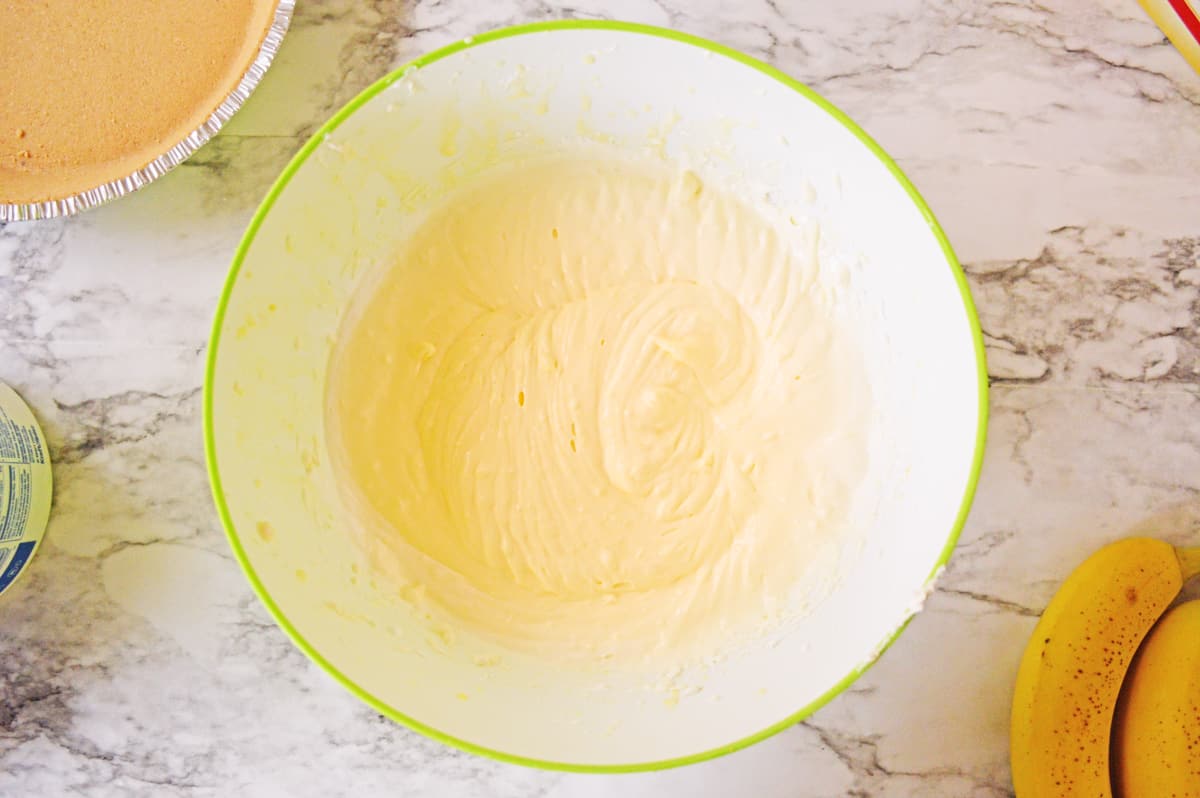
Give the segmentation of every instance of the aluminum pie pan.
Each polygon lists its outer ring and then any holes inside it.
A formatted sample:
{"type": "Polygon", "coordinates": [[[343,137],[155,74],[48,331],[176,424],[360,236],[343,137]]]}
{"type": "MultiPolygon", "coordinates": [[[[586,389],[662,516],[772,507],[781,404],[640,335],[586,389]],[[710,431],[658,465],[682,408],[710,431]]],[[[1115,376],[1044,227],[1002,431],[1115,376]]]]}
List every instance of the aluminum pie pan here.
{"type": "Polygon", "coordinates": [[[200,125],[163,153],[128,175],[62,198],[28,203],[0,203],[0,223],[48,219],[73,215],[136,191],[180,165],[211,139],[243,105],[260,82],[274,58],[289,26],[296,0],[277,0],[272,20],[255,56],[235,87],[200,125]]]}

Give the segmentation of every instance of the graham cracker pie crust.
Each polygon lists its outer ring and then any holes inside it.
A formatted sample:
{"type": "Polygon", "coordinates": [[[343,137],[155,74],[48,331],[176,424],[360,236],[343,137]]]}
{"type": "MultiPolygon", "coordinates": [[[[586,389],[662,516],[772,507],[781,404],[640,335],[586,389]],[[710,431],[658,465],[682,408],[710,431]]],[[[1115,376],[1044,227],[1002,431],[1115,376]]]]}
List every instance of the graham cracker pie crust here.
{"type": "Polygon", "coordinates": [[[257,56],[276,14],[276,0],[0,0],[0,75],[4,75],[0,99],[0,203],[38,203],[62,199],[129,176],[171,149],[204,123],[240,83],[257,56]]]}

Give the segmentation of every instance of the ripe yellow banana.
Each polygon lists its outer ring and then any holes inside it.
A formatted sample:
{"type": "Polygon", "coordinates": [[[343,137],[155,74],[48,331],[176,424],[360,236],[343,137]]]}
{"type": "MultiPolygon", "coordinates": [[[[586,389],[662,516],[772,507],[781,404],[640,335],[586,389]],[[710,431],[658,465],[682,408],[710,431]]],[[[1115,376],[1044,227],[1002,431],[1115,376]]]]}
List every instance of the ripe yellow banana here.
{"type": "Polygon", "coordinates": [[[1110,743],[1115,707],[1127,669],[1143,638],[1181,590],[1184,581],[1200,569],[1200,556],[1151,538],[1127,538],[1101,548],[1072,573],[1046,608],[1023,655],[1014,693],[1010,744],[1013,781],[1017,798],[1108,798],[1113,794],[1110,770],[1110,743]]]}
{"type": "Polygon", "coordinates": [[[1125,798],[1200,798],[1200,600],[1184,603],[1170,610],[1151,631],[1134,661],[1124,686],[1114,727],[1113,772],[1119,794],[1125,798]]]}

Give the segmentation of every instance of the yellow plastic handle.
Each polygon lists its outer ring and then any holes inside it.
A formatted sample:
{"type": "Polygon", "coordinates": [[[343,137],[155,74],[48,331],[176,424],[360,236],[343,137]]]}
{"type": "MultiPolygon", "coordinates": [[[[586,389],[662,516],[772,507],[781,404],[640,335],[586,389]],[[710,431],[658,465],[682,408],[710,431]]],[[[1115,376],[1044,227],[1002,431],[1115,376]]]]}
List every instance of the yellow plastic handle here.
{"type": "Polygon", "coordinates": [[[1200,72],[1200,0],[1139,0],[1141,5],[1193,68],[1200,72]]]}

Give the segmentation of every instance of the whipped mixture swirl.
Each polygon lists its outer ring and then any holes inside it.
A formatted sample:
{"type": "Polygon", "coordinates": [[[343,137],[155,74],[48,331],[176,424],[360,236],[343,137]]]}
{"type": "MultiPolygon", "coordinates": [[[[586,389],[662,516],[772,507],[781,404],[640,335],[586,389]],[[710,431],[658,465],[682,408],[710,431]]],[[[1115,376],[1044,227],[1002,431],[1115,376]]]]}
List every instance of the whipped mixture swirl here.
{"type": "Polygon", "coordinates": [[[618,162],[563,158],[489,176],[433,213],[405,243],[388,273],[363,290],[335,352],[328,389],[329,439],[357,541],[380,572],[411,596],[415,587],[433,610],[506,646],[574,659],[681,658],[712,651],[791,612],[810,563],[844,538],[853,493],[865,470],[867,386],[862,358],[821,283],[813,230],[779,227],[739,200],[706,186],[692,173],[618,162]]]}

